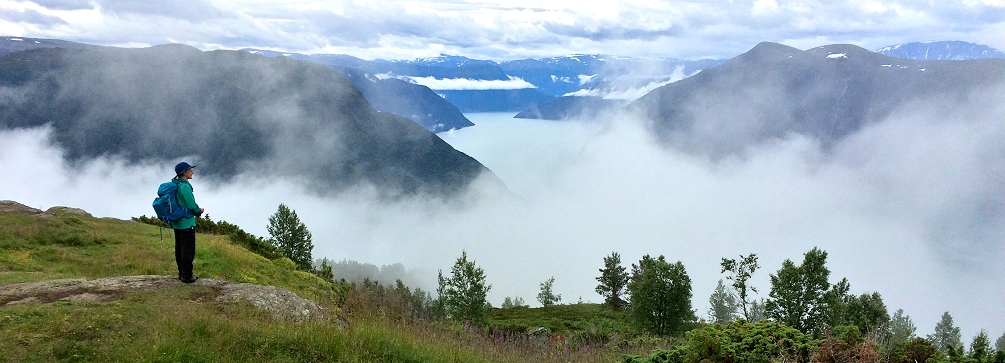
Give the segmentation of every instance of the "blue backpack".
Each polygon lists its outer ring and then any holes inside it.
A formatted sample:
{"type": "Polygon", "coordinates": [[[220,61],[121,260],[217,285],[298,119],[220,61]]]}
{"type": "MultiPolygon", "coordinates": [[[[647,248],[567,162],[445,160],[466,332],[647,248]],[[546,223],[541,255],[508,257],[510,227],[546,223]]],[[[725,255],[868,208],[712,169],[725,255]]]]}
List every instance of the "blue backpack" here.
{"type": "Polygon", "coordinates": [[[165,182],[160,185],[157,193],[158,197],[152,203],[153,208],[158,218],[166,223],[170,227],[175,222],[184,218],[190,218],[195,216],[189,209],[179,205],[176,196],[178,188],[178,184],[171,182],[165,182]]]}

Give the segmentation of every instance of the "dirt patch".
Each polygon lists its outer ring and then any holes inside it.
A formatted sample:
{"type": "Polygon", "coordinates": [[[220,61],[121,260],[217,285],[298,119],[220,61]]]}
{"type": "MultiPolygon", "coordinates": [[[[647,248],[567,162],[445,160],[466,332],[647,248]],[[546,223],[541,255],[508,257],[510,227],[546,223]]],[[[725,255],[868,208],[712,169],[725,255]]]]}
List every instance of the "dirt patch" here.
{"type": "MultiPolygon", "coordinates": [[[[140,275],[105,278],[89,280],[83,279],[67,279],[0,285],[0,306],[8,305],[41,304],[58,301],[79,302],[104,302],[122,299],[128,290],[152,290],[183,284],[172,276],[140,275]]],[[[315,302],[301,298],[292,292],[278,287],[232,282],[210,279],[201,279],[193,284],[212,287],[215,292],[213,296],[206,297],[219,302],[232,302],[243,301],[264,310],[278,320],[295,321],[307,321],[322,318],[328,314],[315,302]]]]}

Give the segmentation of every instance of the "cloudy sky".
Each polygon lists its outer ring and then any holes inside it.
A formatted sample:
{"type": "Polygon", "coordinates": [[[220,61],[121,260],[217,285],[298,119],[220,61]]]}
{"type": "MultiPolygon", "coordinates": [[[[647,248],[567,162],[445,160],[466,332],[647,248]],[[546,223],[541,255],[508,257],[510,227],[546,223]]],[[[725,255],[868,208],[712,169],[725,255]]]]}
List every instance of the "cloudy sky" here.
{"type": "Polygon", "coordinates": [[[101,45],[144,46],[173,42],[184,43],[206,50],[250,47],[292,52],[349,54],[368,59],[410,59],[447,54],[497,60],[556,56],[576,53],[692,59],[703,58],[729,58],[747,50],[760,41],[778,42],[802,49],[834,43],[851,43],[873,50],[887,45],[928,40],[964,40],[1005,50],[1005,0],[960,0],[956,1],[886,0],[825,1],[821,0],[640,0],[599,2],[520,0],[389,0],[295,1],[269,2],[239,0],[180,0],[172,2],[128,0],[0,0],[0,35],[61,39],[101,45]]]}

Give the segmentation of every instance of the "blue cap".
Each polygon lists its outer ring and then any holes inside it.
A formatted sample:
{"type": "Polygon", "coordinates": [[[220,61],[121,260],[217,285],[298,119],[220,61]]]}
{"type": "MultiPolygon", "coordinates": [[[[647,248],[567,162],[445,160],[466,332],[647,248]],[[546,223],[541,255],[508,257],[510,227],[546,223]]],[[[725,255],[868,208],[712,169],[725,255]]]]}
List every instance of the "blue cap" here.
{"type": "Polygon", "coordinates": [[[188,164],[190,163],[184,162],[180,162],[175,166],[175,170],[176,174],[180,174],[190,169],[196,167],[193,165],[188,164]]]}

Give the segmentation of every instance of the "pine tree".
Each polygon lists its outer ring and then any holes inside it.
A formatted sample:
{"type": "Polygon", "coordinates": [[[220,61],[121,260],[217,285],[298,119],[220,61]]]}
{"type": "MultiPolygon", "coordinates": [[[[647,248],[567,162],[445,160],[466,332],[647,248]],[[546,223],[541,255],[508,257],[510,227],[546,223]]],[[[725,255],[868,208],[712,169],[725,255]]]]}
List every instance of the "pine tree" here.
{"type": "Polygon", "coordinates": [[[450,278],[444,278],[442,271],[438,272],[438,285],[439,304],[448,317],[459,320],[465,320],[477,325],[483,325],[487,320],[486,314],[488,306],[486,298],[487,292],[491,289],[491,285],[487,285],[484,270],[476,265],[474,261],[468,261],[466,251],[462,251],[462,256],[457,259],[451,270],[450,278]]]}
{"type": "Polygon", "coordinates": [[[734,320],[737,314],[737,305],[736,297],[728,291],[722,280],[719,280],[715,290],[709,299],[710,308],[708,313],[710,321],[714,324],[726,324],[734,320]]]}
{"type": "Polygon", "coordinates": [[[982,363],[989,362],[993,357],[994,352],[992,350],[989,337],[986,331],[982,329],[978,335],[973,340],[970,346],[970,350],[968,356],[970,358],[976,363],[982,363]]]}
{"type": "Polygon", "coordinates": [[[627,304],[622,297],[629,281],[629,275],[625,267],[621,266],[620,254],[612,252],[610,256],[604,258],[605,267],[599,270],[602,275],[596,278],[599,283],[595,290],[599,294],[605,298],[605,305],[614,309],[621,309],[627,304]]]}
{"type": "Polygon", "coordinates": [[[695,324],[696,318],[691,307],[691,282],[681,262],[668,263],[663,256],[653,260],[649,255],[645,255],[638,265],[632,264],[632,275],[627,287],[630,294],[629,312],[635,322],[642,330],[653,334],[665,336],[672,336],[680,334],[688,330],[695,324]]]}
{"type": "Polygon", "coordinates": [[[888,332],[887,349],[891,350],[895,347],[905,344],[913,338],[915,337],[916,327],[910,317],[904,314],[903,309],[898,309],[891,319],[888,332]]]}
{"type": "Polygon", "coordinates": [[[938,322],[933,333],[927,337],[936,347],[948,355],[953,351],[962,350],[963,346],[960,327],[954,327],[953,319],[947,310],[942,316],[940,322],[938,322]]]}
{"type": "Polygon", "coordinates": [[[310,232],[307,228],[300,220],[295,211],[289,208],[285,204],[280,204],[276,213],[269,218],[269,223],[267,229],[271,237],[270,242],[281,250],[283,255],[297,264],[298,269],[305,271],[312,271],[313,269],[311,264],[313,245],[311,240],[312,236],[310,232]]]}
{"type": "Polygon", "coordinates": [[[765,307],[766,302],[764,298],[759,299],[761,300],[755,300],[750,302],[750,306],[748,310],[749,316],[748,322],[754,323],[768,319],[767,318],[765,307]]]}
{"type": "Polygon", "coordinates": [[[555,295],[553,291],[553,284],[556,278],[552,277],[551,278],[540,284],[540,292],[537,296],[537,300],[545,307],[553,305],[561,301],[561,295],[555,295]]]}
{"type": "Polygon", "coordinates": [[[1000,352],[1005,352],[1005,333],[1003,333],[1003,335],[996,340],[995,345],[996,350],[1000,352]]]}
{"type": "Polygon", "coordinates": [[[332,267],[328,262],[327,258],[323,259],[320,267],[318,271],[317,275],[324,280],[330,282],[334,282],[334,275],[332,267]]]}
{"type": "Polygon", "coordinates": [[[723,258],[721,262],[722,273],[730,272],[726,279],[733,281],[732,286],[738,295],[740,308],[746,320],[751,322],[751,315],[748,309],[750,304],[748,291],[756,293],[757,289],[747,283],[754,273],[759,267],[756,254],[751,254],[747,256],[741,255],[739,260],[736,260],[723,258]]]}

